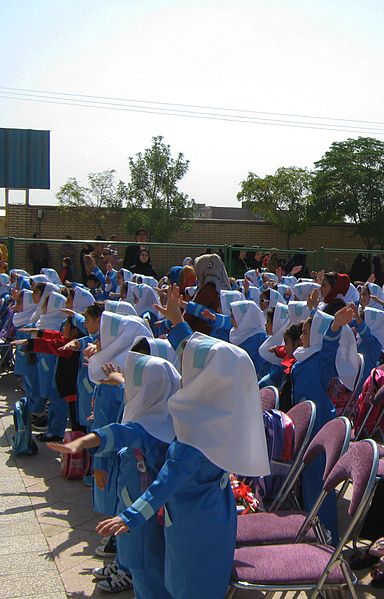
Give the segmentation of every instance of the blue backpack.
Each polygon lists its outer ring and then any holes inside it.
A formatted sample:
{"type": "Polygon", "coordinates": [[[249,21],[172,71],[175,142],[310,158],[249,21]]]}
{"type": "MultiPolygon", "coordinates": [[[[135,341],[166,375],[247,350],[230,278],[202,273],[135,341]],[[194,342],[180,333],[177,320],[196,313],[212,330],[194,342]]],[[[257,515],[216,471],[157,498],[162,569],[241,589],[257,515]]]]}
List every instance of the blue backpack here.
{"type": "Polygon", "coordinates": [[[12,451],[15,456],[26,455],[33,455],[38,452],[38,448],[32,436],[30,418],[28,397],[22,397],[20,400],[16,401],[13,415],[15,432],[12,438],[12,451]]]}

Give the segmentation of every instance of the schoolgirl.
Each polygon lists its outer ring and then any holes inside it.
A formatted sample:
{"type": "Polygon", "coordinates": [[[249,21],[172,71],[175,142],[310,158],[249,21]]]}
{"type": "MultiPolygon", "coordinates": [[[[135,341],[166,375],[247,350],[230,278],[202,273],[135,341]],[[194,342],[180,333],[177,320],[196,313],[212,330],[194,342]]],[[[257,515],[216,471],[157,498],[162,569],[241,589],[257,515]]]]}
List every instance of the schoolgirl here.
{"type": "Polygon", "coordinates": [[[167,515],[165,561],[165,585],[173,599],[200,599],[202,594],[211,599],[224,599],[231,574],[236,537],[236,508],[229,482],[228,471],[251,476],[269,474],[269,468],[259,392],[253,364],[246,352],[236,346],[193,332],[183,321],[178,306],[178,287],[169,290],[167,308],[156,307],[176,325],[169,335],[174,348],[183,353],[182,362],[183,387],[167,401],[177,438],[170,446],[165,464],[147,491],[118,516],[100,523],[97,528],[99,534],[120,534],[144,525],[156,512],[160,506],[165,505],[167,515]]]}
{"type": "Polygon", "coordinates": [[[279,389],[282,383],[283,371],[283,367],[281,364],[281,360],[275,353],[270,350],[283,344],[284,333],[290,323],[289,320],[288,306],[284,304],[278,303],[275,308],[268,309],[266,313],[266,332],[268,336],[259,348],[259,356],[269,364],[269,371],[259,382],[259,388],[270,385],[276,386],[279,389]]]}
{"type": "Polygon", "coordinates": [[[261,345],[265,342],[267,336],[265,328],[266,322],[265,316],[259,307],[252,301],[245,300],[241,301],[236,301],[231,303],[231,308],[233,319],[233,326],[230,331],[229,336],[229,341],[233,344],[239,346],[247,352],[253,363],[259,380],[269,372],[269,364],[260,356],[259,349],[261,345]]]}
{"type": "Polygon", "coordinates": [[[139,284],[132,287],[133,298],[134,306],[138,315],[143,318],[149,321],[153,333],[156,337],[158,334],[158,329],[156,324],[159,319],[159,315],[154,307],[154,304],[158,303],[159,299],[158,295],[153,288],[145,284],[139,284]]]}
{"type": "Polygon", "coordinates": [[[105,303],[105,310],[109,312],[124,315],[131,315],[138,316],[135,308],[131,303],[124,301],[120,301],[108,300],[105,303]]]}

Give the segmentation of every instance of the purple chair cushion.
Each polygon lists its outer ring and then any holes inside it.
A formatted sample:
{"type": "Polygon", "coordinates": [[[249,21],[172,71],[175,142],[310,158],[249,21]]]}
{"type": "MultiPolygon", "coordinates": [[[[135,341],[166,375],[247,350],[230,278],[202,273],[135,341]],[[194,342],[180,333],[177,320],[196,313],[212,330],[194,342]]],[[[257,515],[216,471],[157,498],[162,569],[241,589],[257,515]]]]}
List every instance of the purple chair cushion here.
{"type": "Polygon", "coordinates": [[[298,452],[301,448],[303,444],[306,435],[310,421],[312,413],[312,409],[310,404],[306,402],[301,402],[290,409],[287,413],[291,419],[294,425],[295,436],[294,441],[294,455],[296,456],[298,452]]]}
{"type": "Polygon", "coordinates": [[[384,455],[384,450],[383,453],[378,454],[380,455],[382,459],[379,460],[379,464],[377,472],[377,476],[382,477],[384,477],[384,461],[383,457],[384,455]]]}
{"type": "MultiPolygon", "coordinates": [[[[289,543],[294,541],[306,517],[306,513],[283,511],[279,511],[278,513],[260,512],[253,514],[248,514],[239,516],[237,522],[237,546],[252,545],[289,543]]],[[[306,533],[303,542],[312,542],[316,541],[316,536],[312,528],[306,533]]]]}
{"type": "Polygon", "coordinates": [[[263,411],[272,410],[270,409],[275,409],[276,403],[276,398],[274,390],[270,387],[265,387],[261,389],[260,390],[260,397],[263,411]]]}
{"type": "Polygon", "coordinates": [[[326,463],[323,476],[324,481],[336,463],[340,456],[341,451],[344,445],[347,431],[347,426],[346,421],[342,418],[336,418],[323,426],[313,439],[305,452],[303,460],[306,465],[313,460],[320,452],[325,452],[326,459],[326,463]]]}
{"type": "Polygon", "coordinates": [[[352,480],[353,488],[352,496],[348,511],[349,516],[353,517],[366,489],[374,463],[375,457],[373,446],[367,441],[359,441],[352,444],[348,450],[338,461],[327,478],[324,484],[324,489],[328,492],[333,489],[340,483],[349,478],[352,480]]]}
{"type": "MultiPolygon", "coordinates": [[[[245,581],[256,584],[285,585],[316,583],[330,560],[334,551],[332,547],[310,544],[293,544],[289,545],[277,545],[250,547],[242,547],[235,550],[234,565],[232,579],[236,581],[245,581]]],[[[345,579],[341,567],[337,565],[328,575],[326,582],[335,584],[344,583],[345,579]]]]}

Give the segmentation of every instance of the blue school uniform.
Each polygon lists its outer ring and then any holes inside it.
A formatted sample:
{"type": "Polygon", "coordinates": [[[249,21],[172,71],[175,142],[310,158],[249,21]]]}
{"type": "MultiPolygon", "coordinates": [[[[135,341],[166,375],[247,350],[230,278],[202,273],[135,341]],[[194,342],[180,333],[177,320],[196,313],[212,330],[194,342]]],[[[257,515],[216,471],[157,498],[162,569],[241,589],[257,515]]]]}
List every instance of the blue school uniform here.
{"type": "Polygon", "coordinates": [[[51,354],[37,353],[38,360],[37,364],[38,372],[38,376],[41,398],[50,401],[48,413],[48,434],[63,438],[66,427],[68,416],[68,405],[64,398],[60,397],[57,388],[55,380],[58,356],[51,354]]]}
{"type": "MultiPolygon", "coordinates": [[[[92,422],[92,431],[111,424],[118,422],[121,417],[124,403],[124,388],[122,384],[120,387],[106,384],[97,384],[94,389],[93,399],[94,405],[94,419],[92,422]]],[[[94,470],[102,470],[108,472],[108,481],[105,489],[98,488],[94,480],[93,489],[93,510],[113,517],[116,513],[116,504],[117,500],[116,489],[117,474],[116,455],[114,454],[106,457],[95,456],[93,464],[94,470]]]]}
{"type": "Polygon", "coordinates": [[[228,474],[208,460],[200,451],[176,440],[169,447],[167,458],[156,479],[144,494],[119,515],[132,531],[148,522],[162,505],[166,506],[167,518],[165,529],[165,585],[173,599],[200,599],[204,597],[211,599],[221,599],[225,597],[231,575],[236,537],[237,514],[234,498],[229,482],[228,474]]]}
{"type": "MultiPolygon", "coordinates": [[[[165,461],[168,445],[148,433],[140,424],[129,422],[123,425],[115,424],[94,431],[101,439],[100,446],[94,455],[102,457],[114,456],[117,450],[118,469],[117,490],[118,500],[116,513],[126,510],[137,500],[155,478],[165,461]]],[[[119,568],[131,572],[136,599],[172,599],[164,585],[164,561],[165,555],[164,528],[159,522],[155,514],[143,526],[117,536],[117,555],[119,568]]]]}
{"type": "MultiPolygon", "coordinates": [[[[14,374],[22,377],[24,391],[28,399],[31,413],[39,413],[43,411],[45,406],[45,401],[41,396],[39,384],[37,361],[36,355],[29,352],[24,351],[23,347],[17,346],[16,349],[14,374]]],[[[29,339],[30,335],[27,333],[21,332],[17,330],[15,339],[29,339]]]]}
{"type": "Polygon", "coordinates": [[[360,394],[364,382],[368,377],[372,369],[381,364],[381,354],[383,349],[377,338],[373,335],[365,322],[363,322],[358,326],[356,322],[356,330],[359,335],[360,339],[358,343],[358,352],[362,354],[364,358],[364,369],[363,376],[360,387],[357,391],[357,395],[360,394]]]}
{"type": "MultiPolygon", "coordinates": [[[[327,389],[332,378],[338,377],[336,366],[336,357],[341,335],[341,330],[334,332],[329,327],[323,338],[322,349],[302,362],[296,362],[292,368],[292,384],[293,404],[295,405],[305,400],[312,400],[316,406],[316,417],[313,436],[321,429],[323,425],[335,417],[335,408],[328,395],[327,389]]],[[[303,506],[307,512],[311,509],[321,490],[323,484],[322,477],[325,465],[324,455],[317,458],[310,464],[305,467],[302,476],[302,484],[303,506]]],[[[331,531],[333,542],[338,543],[338,528],[336,502],[335,495],[329,495],[319,512],[320,518],[326,528],[331,531]]]]}
{"type": "Polygon", "coordinates": [[[77,399],[78,421],[80,425],[86,427],[88,432],[90,432],[92,428],[92,424],[88,419],[92,411],[92,401],[95,385],[88,377],[88,365],[84,357],[84,351],[88,344],[89,343],[94,343],[98,336],[87,336],[79,339],[81,355],[80,356],[79,367],[77,379],[77,399]]]}
{"type": "Polygon", "coordinates": [[[259,387],[260,389],[264,387],[272,385],[279,389],[280,389],[283,382],[284,367],[276,364],[269,364],[269,373],[263,376],[259,382],[259,387]]]}

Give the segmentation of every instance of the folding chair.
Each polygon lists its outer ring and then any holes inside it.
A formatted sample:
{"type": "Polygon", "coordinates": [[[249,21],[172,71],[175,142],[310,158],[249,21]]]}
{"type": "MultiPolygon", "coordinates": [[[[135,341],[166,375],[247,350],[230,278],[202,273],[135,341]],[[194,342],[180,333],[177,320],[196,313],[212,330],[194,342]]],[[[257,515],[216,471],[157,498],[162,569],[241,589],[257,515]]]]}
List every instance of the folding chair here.
{"type": "MultiPolygon", "coordinates": [[[[238,516],[237,537],[237,546],[268,544],[293,543],[300,533],[306,521],[307,515],[303,512],[284,511],[273,512],[260,512],[238,516]]],[[[323,477],[324,482],[338,460],[348,450],[351,434],[351,423],[346,417],[338,417],[324,425],[309,444],[299,468],[297,468],[291,483],[295,484],[304,467],[312,461],[320,453],[324,452],[326,461],[323,477]]],[[[307,542],[325,542],[325,536],[319,521],[312,527],[308,527],[303,539],[307,542]]]]}
{"type": "Polygon", "coordinates": [[[292,492],[295,484],[292,480],[294,478],[296,471],[300,466],[302,459],[311,439],[316,417],[316,406],[312,401],[306,400],[296,405],[287,412],[293,423],[295,436],[294,439],[294,459],[287,477],[281,487],[275,498],[267,510],[269,512],[275,512],[280,508],[289,495],[291,497],[296,508],[300,508],[299,503],[292,492]]]}
{"type": "Polygon", "coordinates": [[[279,393],[277,388],[273,386],[266,386],[260,389],[260,397],[263,411],[274,409],[279,409],[279,393]]]}
{"type": "MultiPolygon", "coordinates": [[[[353,599],[357,599],[353,584],[353,575],[341,552],[345,545],[352,537],[362,515],[370,505],[377,482],[377,473],[379,462],[379,454],[377,444],[371,439],[351,444],[349,450],[340,458],[326,479],[322,492],[307,519],[307,524],[311,525],[326,496],[346,479],[351,479],[353,486],[352,496],[348,511],[349,521],[347,528],[336,548],[327,545],[304,543],[298,537],[298,542],[284,545],[264,545],[238,548],[235,552],[233,576],[227,595],[227,599],[233,599],[237,589],[263,591],[269,598],[277,592],[302,591],[309,593],[310,599],[314,599],[325,591],[341,591],[347,587],[353,599]]],[[[304,526],[301,535],[306,531],[304,526]]]]}
{"type": "Polygon", "coordinates": [[[355,431],[354,438],[355,441],[365,437],[375,438],[378,434],[382,443],[384,437],[381,428],[382,422],[384,415],[384,387],[381,387],[374,396],[370,397],[368,401],[368,408],[358,430],[355,431]],[[376,421],[370,432],[366,426],[371,415],[375,413],[376,411],[376,421]]]}
{"type": "Polygon", "coordinates": [[[4,371],[9,372],[14,369],[14,355],[13,346],[8,342],[0,339],[0,371],[4,371]]]}
{"type": "Polygon", "coordinates": [[[354,413],[357,403],[364,381],[364,373],[365,363],[364,358],[362,354],[358,353],[358,358],[359,366],[358,373],[356,379],[354,388],[350,397],[342,413],[342,415],[347,417],[351,419],[354,413]]]}

